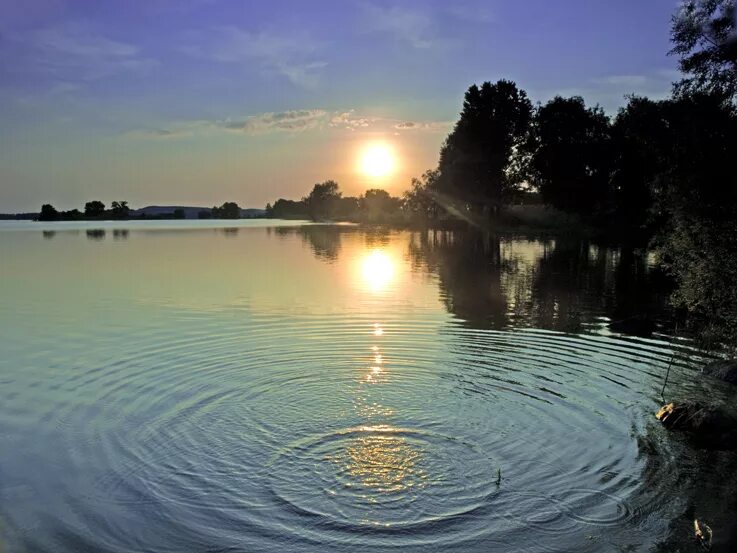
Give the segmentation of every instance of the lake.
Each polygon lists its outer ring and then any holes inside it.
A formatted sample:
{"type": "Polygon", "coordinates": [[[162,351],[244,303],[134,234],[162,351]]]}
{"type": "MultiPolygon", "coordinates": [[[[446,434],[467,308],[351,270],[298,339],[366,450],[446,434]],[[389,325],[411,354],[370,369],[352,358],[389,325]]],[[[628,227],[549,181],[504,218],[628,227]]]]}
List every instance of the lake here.
{"type": "Polygon", "coordinates": [[[667,367],[672,364],[666,396],[721,399],[722,389],[694,378],[701,359],[673,326],[666,282],[644,254],[567,239],[451,232],[381,231],[348,226],[257,220],[90,223],[0,222],[0,549],[6,552],[121,552],[144,551],[222,552],[423,551],[647,551],[670,535],[672,522],[689,507],[679,492],[700,458],[679,441],[669,439],[654,420],[667,367]],[[614,332],[609,323],[641,314],[655,325],[632,333],[614,332]]]}

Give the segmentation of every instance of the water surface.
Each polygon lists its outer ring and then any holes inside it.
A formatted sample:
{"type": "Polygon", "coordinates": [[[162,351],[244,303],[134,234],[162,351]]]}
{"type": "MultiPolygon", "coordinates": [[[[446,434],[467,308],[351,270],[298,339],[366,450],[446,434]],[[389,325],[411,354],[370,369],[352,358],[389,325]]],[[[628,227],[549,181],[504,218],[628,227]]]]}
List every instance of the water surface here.
{"type": "Polygon", "coordinates": [[[588,551],[646,551],[668,536],[670,521],[686,508],[677,491],[688,468],[681,451],[662,445],[661,432],[652,422],[667,365],[676,353],[669,387],[676,394],[721,396],[693,378],[688,341],[673,338],[665,284],[643,255],[573,240],[434,232],[367,231],[348,226],[301,225],[269,221],[209,222],[3,223],[0,232],[0,534],[5,551],[51,552],[216,551],[588,551]],[[609,322],[641,313],[656,323],[644,338],[612,331],[609,322]]]}

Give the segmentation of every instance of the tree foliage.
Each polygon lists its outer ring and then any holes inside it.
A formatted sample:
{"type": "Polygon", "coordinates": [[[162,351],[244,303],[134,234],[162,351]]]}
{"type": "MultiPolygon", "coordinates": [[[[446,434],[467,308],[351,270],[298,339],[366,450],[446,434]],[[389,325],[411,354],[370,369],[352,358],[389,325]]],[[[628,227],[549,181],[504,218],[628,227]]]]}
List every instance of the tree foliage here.
{"type": "Polygon", "coordinates": [[[338,183],[332,180],[329,180],[322,183],[315,184],[309,195],[302,199],[309,215],[314,221],[331,219],[334,217],[338,202],[342,195],[339,189],[338,183]]]}
{"type": "Polygon", "coordinates": [[[39,216],[39,220],[44,221],[53,221],[59,219],[59,214],[57,210],[50,204],[43,204],[39,216]]]}
{"type": "Polygon", "coordinates": [[[657,102],[644,97],[630,96],[626,106],[620,109],[613,122],[611,132],[612,173],[610,177],[610,200],[614,218],[613,222],[620,227],[649,235],[650,229],[658,222],[652,219],[651,207],[654,199],[653,190],[655,180],[665,168],[667,157],[666,147],[670,131],[664,102],[657,102]]]}
{"type": "Polygon", "coordinates": [[[688,76],[675,85],[677,93],[682,94],[697,92],[708,92],[734,99],[737,95],[737,2],[733,0],[690,0],[684,2],[672,19],[671,36],[673,46],[671,53],[680,56],[679,67],[688,76]]]}
{"type": "Polygon", "coordinates": [[[219,219],[239,219],[241,215],[241,211],[239,205],[234,202],[225,202],[219,207],[213,207],[211,211],[211,217],[219,219]]]}
{"type": "Polygon", "coordinates": [[[610,162],[610,127],[608,118],[599,107],[587,108],[582,97],[565,98],[556,96],[536,112],[533,138],[527,143],[531,155],[530,168],[532,181],[539,189],[546,202],[565,211],[581,214],[602,213],[608,194],[610,162]]]}
{"type": "Polygon", "coordinates": [[[105,204],[100,201],[90,201],[85,204],[84,212],[86,217],[91,218],[98,218],[104,216],[105,212],[105,204]]]}
{"type": "Polygon", "coordinates": [[[111,205],[111,216],[116,219],[123,219],[128,217],[130,211],[127,201],[113,201],[111,205]]]}
{"type": "Polygon", "coordinates": [[[485,81],[480,88],[473,84],[466,93],[460,118],[441,150],[439,163],[440,177],[437,184],[441,191],[463,198],[473,207],[497,209],[521,181],[522,175],[520,168],[521,145],[527,140],[532,114],[532,105],[525,92],[512,81],[501,80],[494,84],[485,81]]]}

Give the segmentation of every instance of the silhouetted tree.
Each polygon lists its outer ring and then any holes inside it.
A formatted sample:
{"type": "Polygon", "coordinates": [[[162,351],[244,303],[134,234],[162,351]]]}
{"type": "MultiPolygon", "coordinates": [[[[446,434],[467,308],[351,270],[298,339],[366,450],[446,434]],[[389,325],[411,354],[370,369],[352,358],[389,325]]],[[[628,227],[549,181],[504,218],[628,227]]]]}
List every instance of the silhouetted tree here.
{"type": "Polygon", "coordinates": [[[737,174],[734,170],[734,146],[737,142],[737,109],[720,96],[697,94],[666,103],[671,142],[668,146],[668,158],[663,171],[656,180],[654,209],[666,223],[656,238],[657,251],[678,284],[674,297],[675,304],[688,308],[691,322],[710,344],[722,342],[737,350],[737,287],[734,276],[737,271],[737,174]]]}
{"type": "Polygon", "coordinates": [[[302,200],[306,207],[310,217],[315,221],[329,219],[333,218],[338,201],[341,197],[338,184],[334,180],[329,180],[322,183],[315,184],[309,195],[302,200]]]}
{"type": "Polygon", "coordinates": [[[361,211],[365,220],[372,222],[386,222],[399,211],[401,204],[401,200],[392,196],[384,190],[380,189],[368,189],[359,200],[361,211]]]}
{"type": "Polygon", "coordinates": [[[708,92],[722,95],[734,99],[737,95],[737,8],[734,0],[690,0],[682,4],[672,19],[671,36],[673,47],[671,53],[680,56],[679,67],[688,76],[676,85],[676,93],[708,92]]]}
{"type": "Polygon", "coordinates": [[[442,192],[465,199],[468,204],[478,209],[492,208],[496,210],[522,180],[523,152],[520,146],[527,140],[532,114],[532,105],[525,92],[519,89],[514,82],[501,80],[494,84],[485,81],[480,88],[474,84],[466,92],[460,119],[442,147],[439,164],[441,177],[437,183],[442,192]]]}
{"type": "Polygon", "coordinates": [[[653,101],[643,97],[632,96],[628,100],[627,106],[621,109],[614,120],[612,127],[612,135],[613,169],[611,177],[611,200],[615,214],[614,223],[633,232],[639,232],[645,239],[651,235],[645,227],[649,222],[651,226],[655,222],[650,220],[650,211],[655,180],[664,169],[667,162],[667,146],[670,132],[664,103],[653,101]]]}
{"type": "Polygon", "coordinates": [[[85,204],[85,216],[91,218],[98,218],[104,216],[105,212],[105,206],[103,202],[99,201],[90,201],[85,204]]]}
{"type": "Polygon", "coordinates": [[[57,210],[53,206],[49,204],[43,204],[38,219],[41,221],[53,221],[59,219],[59,214],[57,210]]]}
{"type": "Polygon", "coordinates": [[[271,214],[272,218],[291,219],[305,219],[309,217],[307,210],[307,207],[303,201],[286,200],[286,199],[281,198],[276,201],[272,207],[271,214]]]}
{"type": "Polygon", "coordinates": [[[221,219],[239,219],[241,214],[241,210],[237,203],[233,202],[225,202],[219,207],[213,207],[211,211],[211,217],[221,219]]]}
{"type": "Polygon", "coordinates": [[[563,98],[558,96],[538,109],[535,119],[534,139],[527,144],[532,153],[530,164],[532,182],[538,187],[545,202],[563,210],[584,215],[600,214],[605,207],[608,194],[611,161],[609,120],[599,107],[587,108],[582,97],[563,98]]]}
{"type": "Polygon", "coordinates": [[[430,221],[438,218],[442,208],[439,191],[440,187],[439,182],[441,175],[439,169],[426,170],[420,178],[412,177],[410,189],[405,192],[403,198],[403,209],[411,219],[425,221],[430,221]]]}
{"type": "Polygon", "coordinates": [[[180,208],[178,208],[174,210],[173,214],[173,218],[176,219],[185,219],[186,215],[184,209],[180,208]]]}
{"type": "Polygon", "coordinates": [[[111,205],[111,216],[116,219],[123,219],[128,217],[130,210],[126,201],[113,201],[111,205]]]}

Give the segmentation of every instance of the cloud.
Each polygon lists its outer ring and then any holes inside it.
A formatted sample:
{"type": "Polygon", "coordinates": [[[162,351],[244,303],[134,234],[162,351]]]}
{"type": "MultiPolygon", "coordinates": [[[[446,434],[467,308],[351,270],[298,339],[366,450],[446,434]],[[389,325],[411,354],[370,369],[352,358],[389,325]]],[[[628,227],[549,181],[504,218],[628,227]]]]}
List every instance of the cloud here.
{"type": "Polygon", "coordinates": [[[258,63],[262,72],[277,74],[285,78],[295,85],[307,88],[314,88],[318,83],[320,70],[327,66],[326,62],[318,59],[316,54],[322,45],[304,33],[296,33],[288,34],[263,31],[259,32],[249,32],[232,26],[215,29],[209,36],[193,34],[196,39],[207,44],[198,47],[186,46],[179,49],[186,54],[228,64],[245,64],[258,63]]]}
{"type": "Polygon", "coordinates": [[[466,5],[459,3],[453,3],[447,6],[446,10],[449,15],[459,20],[475,23],[487,23],[494,22],[495,18],[492,12],[485,6],[476,6],[466,5]]]}
{"type": "Polygon", "coordinates": [[[172,139],[181,138],[193,135],[193,129],[177,128],[168,129],[162,128],[155,128],[153,129],[138,129],[126,132],[124,135],[131,138],[152,139],[172,139]]]}
{"type": "Polygon", "coordinates": [[[376,119],[372,118],[362,117],[355,115],[355,110],[348,110],[350,111],[340,112],[333,115],[330,120],[330,127],[337,127],[352,130],[369,127],[376,119]]]}
{"type": "Polygon", "coordinates": [[[648,77],[643,75],[615,75],[593,80],[597,83],[597,84],[638,87],[648,83],[648,77]]]}
{"type": "Polygon", "coordinates": [[[298,132],[317,128],[325,123],[328,115],[326,111],[318,109],[306,109],[302,110],[293,110],[281,112],[271,112],[247,117],[240,120],[227,120],[215,124],[227,130],[240,131],[247,133],[260,133],[278,131],[298,132]]]}
{"type": "Polygon", "coordinates": [[[393,128],[397,130],[406,131],[430,131],[434,132],[439,131],[447,131],[454,123],[451,121],[423,121],[419,122],[411,121],[401,121],[394,124],[393,128]]]}
{"type": "Polygon", "coordinates": [[[154,60],[142,56],[138,48],[130,44],[110,39],[96,32],[89,24],[82,22],[68,22],[57,25],[10,35],[11,40],[19,50],[17,53],[26,70],[46,73],[64,80],[67,85],[75,81],[91,81],[122,72],[139,71],[149,69],[157,64],[154,60]]]}
{"type": "Polygon", "coordinates": [[[196,120],[173,123],[168,126],[133,130],[123,134],[129,137],[142,139],[163,139],[180,138],[200,133],[223,132],[236,132],[252,135],[280,132],[287,133],[296,133],[313,130],[330,131],[358,131],[385,132],[408,131],[431,132],[447,131],[453,122],[441,121],[406,121],[390,118],[360,116],[355,110],[339,111],[328,111],[321,109],[303,109],[278,112],[269,112],[244,117],[219,120],[196,120]]]}
{"type": "Polygon", "coordinates": [[[368,31],[384,33],[392,35],[399,40],[407,43],[417,49],[429,49],[435,44],[434,23],[429,13],[404,7],[396,6],[384,7],[368,3],[363,5],[365,19],[368,31]]]}

